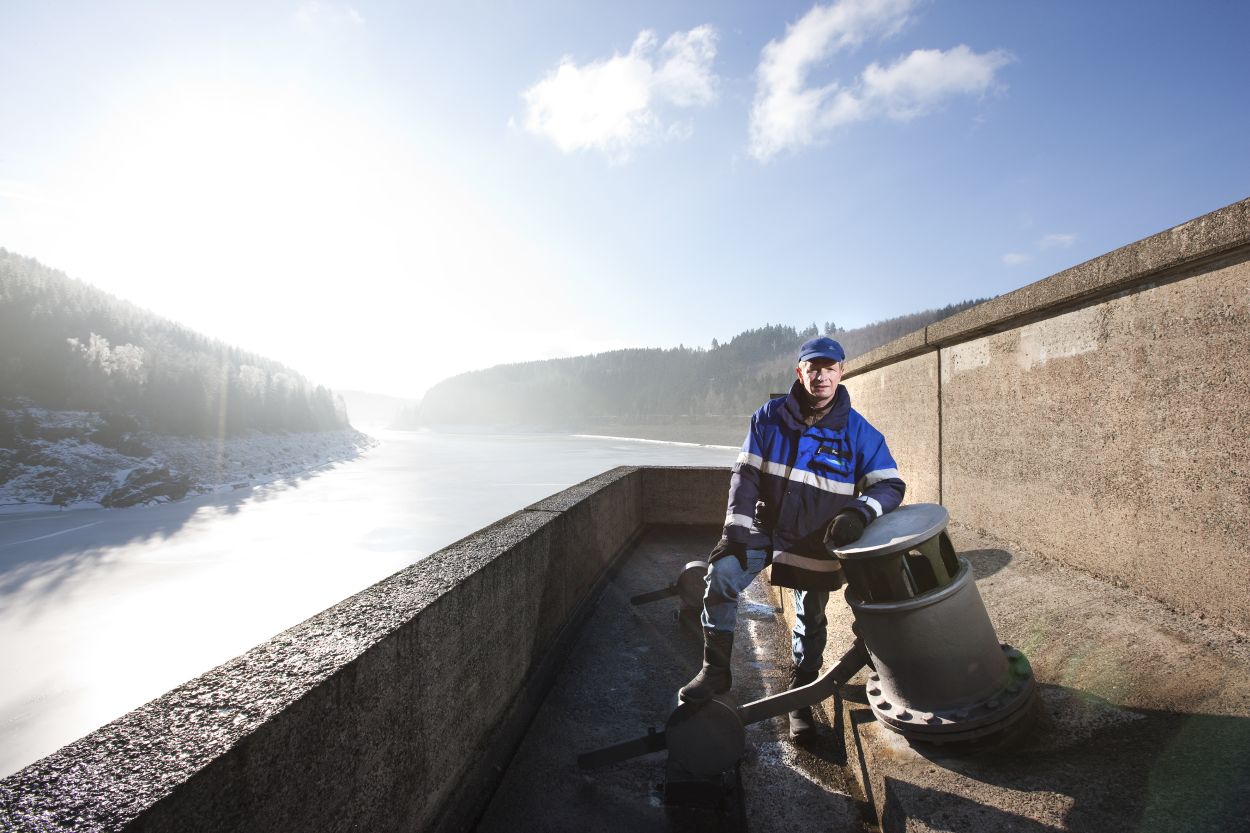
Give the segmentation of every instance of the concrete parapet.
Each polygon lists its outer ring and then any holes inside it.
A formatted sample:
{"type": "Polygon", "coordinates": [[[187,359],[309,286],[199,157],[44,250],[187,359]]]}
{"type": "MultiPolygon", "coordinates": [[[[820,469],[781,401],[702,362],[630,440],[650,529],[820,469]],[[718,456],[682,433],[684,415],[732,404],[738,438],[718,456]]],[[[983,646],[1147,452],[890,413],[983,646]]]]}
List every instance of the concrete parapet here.
{"type": "Polygon", "coordinates": [[[1126,290],[1143,281],[1159,281],[1178,271],[1203,267],[1207,262],[1250,247],[1250,198],[1230,205],[1091,260],[957,314],[926,328],[926,341],[931,347],[949,344],[1006,328],[1066,308],[1126,290]]]}
{"type": "Polygon", "coordinates": [[[931,325],[851,363],[846,382],[856,407],[885,433],[909,485],[909,499],[942,502],[960,522],[1153,597],[1190,614],[1213,618],[1242,633],[1250,632],[1250,537],[1250,481],[1243,413],[1250,394],[1250,200],[1244,200],[931,325]]]}
{"type": "Polygon", "coordinates": [[[895,363],[933,350],[926,340],[926,329],[920,329],[883,345],[869,352],[847,360],[844,378],[849,379],[875,368],[895,363]]]}
{"type": "Polygon", "coordinates": [[[875,372],[858,376],[846,382],[853,406],[863,414],[871,414],[870,421],[886,438],[891,451],[900,467],[900,473],[907,485],[906,503],[940,502],[941,484],[940,380],[938,354],[931,352],[883,366],[875,372]]]}
{"type": "Polygon", "coordinates": [[[0,782],[0,829],[31,831],[291,831],[463,829],[481,809],[481,796],[514,748],[613,562],[648,525],[644,485],[664,493],[664,523],[680,518],[703,524],[727,484],[726,470],[619,468],[539,502],[439,551],[0,782]]]}
{"type": "Polygon", "coordinates": [[[642,489],[644,514],[650,524],[708,524],[720,527],[724,525],[727,506],[727,497],[730,474],[730,468],[648,467],[642,470],[642,489]]]}
{"type": "Polygon", "coordinates": [[[1213,263],[1223,258],[1244,259],[1244,250],[1250,247],[1250,198],[1233,204],[985,302],[847,361],[847,379],[921,354],[1043,318],[1132,289],[1139,285],[1186,277],[1206,271],[1213,263]]]}

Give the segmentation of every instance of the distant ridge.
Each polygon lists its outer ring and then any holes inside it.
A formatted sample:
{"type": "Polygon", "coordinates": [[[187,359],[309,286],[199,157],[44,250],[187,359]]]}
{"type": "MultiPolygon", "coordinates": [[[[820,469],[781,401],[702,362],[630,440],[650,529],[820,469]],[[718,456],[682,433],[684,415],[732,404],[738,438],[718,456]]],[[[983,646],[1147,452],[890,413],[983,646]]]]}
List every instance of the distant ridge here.
{"type": "MultiPolygon", "coordinates": [[[[431,388],[418,406],[405,409],[396,424],[401,427],[448,424],[464,424],[549,430],[599,430],[618,425],[660,426],[729,422],[735,435],[741,431],[741,419],[755,410],[768,392],[787,390],[791,382],[795,348],[805,339],[824,332],[840,340],[850,358],[982,302],[978,299],[901,316],[846,331],[827,321],[823,329],[814,324],[803,330],[787,325],[769,325],[743,332],[722,344],[714,340],[711,348],[627,349],[586,356],[496,366],[450,377],[431,388]]],[[[682,439],[670,430],[658,430],[664,439],[682,439]]]]}
{"type": "Polygon", "coordinates": [[[211,339],[27,258],[0,248],[0,405],[20,408],[25,401],[50,410],[91,411],[134,418],[156,433],[195,436],[227,436],[246,431],[321,431],[347,427],[343,402],[325,387],[315,386],[288,366],[211,339]]]}

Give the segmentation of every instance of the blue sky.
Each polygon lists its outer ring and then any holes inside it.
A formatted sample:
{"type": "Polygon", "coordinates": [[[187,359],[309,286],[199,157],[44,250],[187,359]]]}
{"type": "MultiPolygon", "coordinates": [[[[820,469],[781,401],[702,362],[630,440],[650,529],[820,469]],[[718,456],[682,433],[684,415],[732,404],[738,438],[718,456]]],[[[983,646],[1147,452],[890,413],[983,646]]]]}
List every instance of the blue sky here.
{"type": "Polygon", "coordinates": [[[999,294],[1250,195],[1249,5],[1238,2],[1020,2],[848,0],[830,3],[348,2],[18,2],[0,8],[7,48],[0,55],[0,244],[217,337],[290,363],[320,383],[414,396],[440,378],[472,367],[637,346],[703,345],[767,323],[835,322],[848,327],[969,298],[999,294]]]}

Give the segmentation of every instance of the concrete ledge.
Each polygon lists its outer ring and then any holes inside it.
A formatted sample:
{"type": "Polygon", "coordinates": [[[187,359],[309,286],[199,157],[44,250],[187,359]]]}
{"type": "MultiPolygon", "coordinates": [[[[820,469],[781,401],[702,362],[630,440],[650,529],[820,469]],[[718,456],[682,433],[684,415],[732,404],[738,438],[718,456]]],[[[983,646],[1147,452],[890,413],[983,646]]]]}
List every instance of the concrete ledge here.
{"type": "Polygon", "coordinates": [[[1123,247],[983,303],[849,360],[844,378],[852,378],[860,374],[919,355],[1048,316],[1097,299],[1230,255],[1250,247],[1250,199],[1246,199],[1123,247]]]}
{"type": "Polygon", "coordinates": [[[1171,272],[1208,260],[1224,256],[1250,245],[1250,198],[1230,205],[1081,264],[1002,296],[992,299],[926,328],[925,341],[932,348],[958,343],[1097,298],[1110,295],[1142,282],[1161,279],[1171,272]]]}
{"type": "MultiPolygon", "coordinates": [[[[843,706],[849,754],[861,758],[857,773],[886,833],[898,831],[1205,831],[1250,829],[1250,647],[1246,640],[1122,589],[955,527],[956,548],[975,565],[979,589],[1001,640],[1022,648],[1030,658],[1040,689],[1043,711],[1033,732],[1012,748],[961,755],[937,747],[912,746],[874,720],[860,684],[847,687],[843,706]]],[[[830,604],[830,660],[849,640],[850,610],[836,597],[830,604]]]]}
{"type": "MultiPolygon", "coordinates": [[[[620,468],[540,502],[445,548],[0,782],[0,828],[28,831],[297,831],[457,829],[470,823],[498,761],[516,745],[541,694],[542,682],[562,660],[561,647],[614,560],[645,526],[642,469],[620,468]]],[[[725,471],[676,471],[685,486],[669,490],[667,517],[707,513],[708,497],[687,487],[707,481],[723,494],[725,471]]],[[[664,487],[665,475],[651,475],[653,486],[664,487]]]]}
{"type": "Polygon", "coordinates": [[[844,378],[850,378],[874,369],[905,360],[914,356],[933,351],[926,338],[926,329],[921,329],[887,343],[865,354],[847,360],[844,378]]]}

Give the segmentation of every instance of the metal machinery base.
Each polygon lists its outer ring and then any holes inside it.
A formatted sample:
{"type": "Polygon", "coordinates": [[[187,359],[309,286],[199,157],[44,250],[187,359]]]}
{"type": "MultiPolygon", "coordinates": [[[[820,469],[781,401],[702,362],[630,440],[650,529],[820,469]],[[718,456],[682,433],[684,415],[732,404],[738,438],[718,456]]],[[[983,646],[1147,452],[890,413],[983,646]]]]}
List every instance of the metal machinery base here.
{"type": "MultiPolygon", "coordinates": [[[[946,531],[948,512],[937,504],[916,504],[903,507],[871,524],[857,542],[835,550],[849,581],[845,596],[854,614],[857,638],[846,653],[813,683],[739,706],[724,698],[680,704],[670,715],[663,731],[649,730],[645,736],[579,756],[579,767],[590,769],[667,749],[670,769],[708,779],[722,776],[736,765],[745,750],[745,726],[826,700],[868,664],[874,667],[865,691],[879,723],[911,740],[939,744],[963,744],[1022,729],[1035,710],[1036,686],[1027,658],[1013,647],[999,643],[975,584],[969,562],[956,555],[946,531]]],[[[678,595],[687,609],[699,604],[703,562],[690,562],[672,587],[635,597],[636,604],[678,595]]]]}

